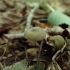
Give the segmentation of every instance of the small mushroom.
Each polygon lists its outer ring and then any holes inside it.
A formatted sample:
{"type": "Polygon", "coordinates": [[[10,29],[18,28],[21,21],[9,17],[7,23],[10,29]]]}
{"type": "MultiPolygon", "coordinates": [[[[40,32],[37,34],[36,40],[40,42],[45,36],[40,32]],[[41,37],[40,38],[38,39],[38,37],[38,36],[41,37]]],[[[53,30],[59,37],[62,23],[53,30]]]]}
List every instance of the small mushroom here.
{"type": "Polygon", "coordinates": [[[38,27],[33,27],[29,29],[24,31],[24,37],[29,40],[32,41],[36,42],[41,40],[45,39],[46,35],[46,33],[42,28],[38,27]]]}
{"type": "Polygon", "coordinates": [[[32,56],[38,56],[39,50],[39,48],[30,48],[26,50],[29,55],[32,56]]]}
{"type": "Polygon", "coordinates": [[[54,52],[60,49],[64,46],[65,42],[64,38],[62,36],[58,35],[54,36],[53,36],[49,38],[49,43],[52,43],[53,44],[52,51],[54,52]]]}

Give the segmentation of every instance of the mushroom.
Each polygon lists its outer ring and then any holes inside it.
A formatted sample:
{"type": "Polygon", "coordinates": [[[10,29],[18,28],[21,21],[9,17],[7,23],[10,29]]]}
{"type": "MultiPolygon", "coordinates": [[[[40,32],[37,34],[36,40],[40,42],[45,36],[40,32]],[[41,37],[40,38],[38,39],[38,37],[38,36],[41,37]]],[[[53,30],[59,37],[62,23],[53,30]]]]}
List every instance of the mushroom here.
{"type": "Polygon", "coordinates": [[[56,36],[51,36],[49,39],[49,43],[52,43],[53,44],[52,51],[54,52],[61,49],[64,45],[65,43],[65,41],[63,37],[59,35],[54,35],[56,36]]]}
{"type": "Polygon", "coordinates": [[[33,27],[29,29],[24,31],[24,37],[29,40],[35,42],[45,39],[46,35],[46,33],[42,28],[38,27],[33,27]]]}

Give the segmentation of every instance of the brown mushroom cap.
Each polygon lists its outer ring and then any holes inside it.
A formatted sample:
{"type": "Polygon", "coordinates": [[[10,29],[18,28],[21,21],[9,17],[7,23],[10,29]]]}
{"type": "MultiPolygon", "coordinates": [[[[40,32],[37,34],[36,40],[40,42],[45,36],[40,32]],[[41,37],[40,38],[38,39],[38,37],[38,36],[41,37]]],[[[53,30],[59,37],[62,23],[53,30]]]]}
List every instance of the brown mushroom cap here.
{"type": "Polygon", "coordinates": [[[29,40],[34,41],[39,41],[43,39],[45,39],[46,35],[46,33],[42,28],[38,27],[33,27],[29,29],[24,31],[24,37],[29,40]]]}

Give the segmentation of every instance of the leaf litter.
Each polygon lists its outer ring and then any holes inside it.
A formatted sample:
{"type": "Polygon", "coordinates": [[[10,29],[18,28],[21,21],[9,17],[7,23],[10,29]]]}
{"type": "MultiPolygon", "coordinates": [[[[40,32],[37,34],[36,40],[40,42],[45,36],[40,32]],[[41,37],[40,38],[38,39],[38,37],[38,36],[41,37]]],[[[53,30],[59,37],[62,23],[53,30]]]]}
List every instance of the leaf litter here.
{"type": "MultiPolygon", "coordinates": [[[[40,5],[33,2],[35,1],[31,2],[35,5],[31,5],[28,0],[28,2],[27,2],[20,0],[1,0],[0,3],[1,7],[0,5],[0,69],[3,70],[70,70],[70,39],[70,29],[69,24],[66,28],[66,24],[64,27],[64,24],[59,26],[53,26],[49,23],[47,21],[48,13],[49,15],[50,11],[49,9],[46,9],[46,12],[42,5],[40,5]],[[30,28],[34,28],[35,27],[39,27],[43,29],[43,32],[44,30],[46,34],[45,39],[39,40],[41,41],[34,42],[29,40],[25,38],[24,37],[24,31],[30,28]],[[60,44],[59,40],[54,36],[61,36],[65,42],[66,43],[60,44]],[[56,46],[57,44],[59,45],[58,47],[56,46]],[[53,48],[55,49],[53,52],[53,48]],[[51,43],[50,41],[51,38],[51,43]],[[60,47],[62,48],[59,48],[60,47]]],[[[46,2],[56,9],[64,13],[69,16],[70,15],[69,8],[66,8],[64,7],[69,6],[69,2],[66,2],[62,0],[47,0],[46,2]],[[55,2],[57,6],[55,8],[55,2]],[[61,10],[61,8],[63,8],[65,9],[61,10]]]]}

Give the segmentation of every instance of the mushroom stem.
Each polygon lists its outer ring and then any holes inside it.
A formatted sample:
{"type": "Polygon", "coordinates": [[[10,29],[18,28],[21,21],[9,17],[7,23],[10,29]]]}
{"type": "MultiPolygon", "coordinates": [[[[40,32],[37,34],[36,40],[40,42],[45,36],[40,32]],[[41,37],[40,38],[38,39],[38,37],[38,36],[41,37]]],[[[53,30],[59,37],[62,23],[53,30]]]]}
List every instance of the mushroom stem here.
{"type": "Polygon", "coordinates": [[[36,70],[38,70],[39,62],[40,57],[42,48],[44,41],[42,41],[40,45],[40,48],[38,57],[36,66],[36,70]]]}

